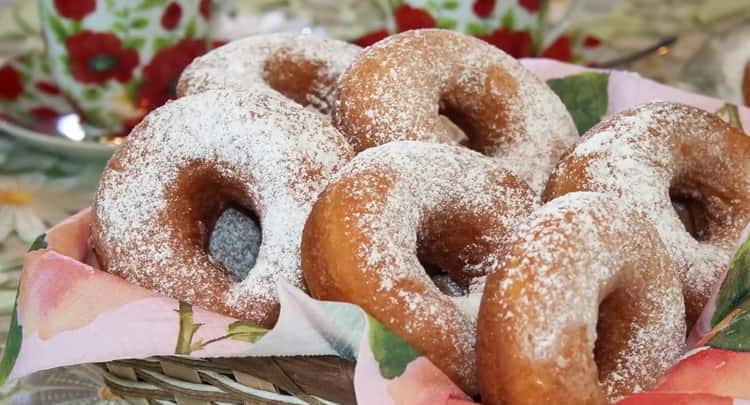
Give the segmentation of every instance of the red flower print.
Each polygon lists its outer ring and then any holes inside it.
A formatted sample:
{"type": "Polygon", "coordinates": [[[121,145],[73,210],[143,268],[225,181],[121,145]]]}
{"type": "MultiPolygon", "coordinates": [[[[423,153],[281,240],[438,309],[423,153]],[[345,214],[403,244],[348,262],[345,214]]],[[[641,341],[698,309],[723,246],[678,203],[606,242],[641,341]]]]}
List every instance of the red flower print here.
{"type": "Polygon", "coordinates": [[[228,43],[230,41],[226,40],[223,40],[218,39],[211,41],[209,48],[209,49],[213,49],[218,48],[228,43]]]}
{"type": "Polygon", "coordinates": [[[476,15],[481,18],[485,18],[490,16],[495,8],[496,2],[495,0],[475,0],[473,4],[473,10],[476,15]]]}
{"type": "Polygon", "coordinates": [[[45,120],[52,120],[56,118],[60,115],[57,111],[51,108],[45,107],[39,107],[29,110],[30,114],[36,118],[36,119],[44,121],[45,120]]]}
{"type": "Polygon", "coordinates": [[[516,58],[529,57],[533,55],[532,37],[527,31],[515,31],[505,28],[501,28],[489,34],[477,36],[481,39],[495,46],[516,58]]]}
{"type": "Polygon", "coordinates": [[[180,18],[182,18],[182,8],[179,4],[175,3],[170,3],[165,9],[161,16],[161,25],[164,29],[171,30],[175,29],[180,22],[180,18]]]}
{"type": "Polygon", "coordinates": [[[388,31],[385,29],[380,29],[378,30],[371,31],[352,41],[355,44],[362,47],[366,47],[371,45],[385,38],[389,35],[388,31]]]}
{"type": "Polygon", "coordinates": [[[184,39],[172,46],[163,48],[156,53],[153,58],[143,69],[143,77],[144,81],[136,92],[135,99],[137,106],[147,111],[162,105],[168,100],[176,97],[175,91],[178,79],[185,67],[191,63],[193,59],[206,52],[206,43],[202,40],[184,39]]]}
{"type": "Polygon", "coordinates": [[[160,20],[161,24],[164,28],[168,30],[172,30],[177,27],[181,18],[182,14],[182,9],[178,4],[173,2],[168,5],[165,9],[162,15],[160,20]]]}
{"type": "Polygon", "coordinates": [[[602,44],[600,39],[596,37],[591,35],[588,35],[584,37],[582,44],[584,48],[593,48],[597,47],[602,44]]]}
{"type": "Polygon", "coordinates": [[[60,15],[69,19],[80,21],[87,15],[96,9],[96,0],[54,0],[54,4],[55,8],[60,15]]]}
{"type": "Polygon", "coordinates": [[[210,17],[211,13],[211,0],[201,0],[199,4],[199,12],[207,21],[210,17]]]}
{"type": "Polygon", "coordinates": [[[55,95],[60,94],[60,90],[55,84],[48,82],[44,81],[40,81],[35,84],[35,88],[41,92],[47,94],[51,95],[55,95]]]}
{"type": "Polygon", "coordinates": [[[533,13],[539,10],[541,0],[519,0],[519,5],[523,7],[530,12],[533,13]]]}
{"type": "Polygon", "coordinates": [[[132,72],[139,62],[139,56],[136,50],[123,48],[120,39],[112,34],[95,32],[85,30],[66,38],[65,44],[70,60],[70,67],[73,77],[80,82],[90,84],[102,84],[111,79],[115,79],[121,82],[127,81],[131,78],[132,72]]]}
{"type": "Polygon", "coordinates": [[[556,40],[547,48],[542,52],[541,56],[547,58],[556,59],[561,61],[568,62],[572,60],[572,52],[571,45],[569,37],[565,36],[561,36],[556,40]]]}
{"type": "Polygon", "coordinates": [[[414,8],[407,4],[403,4],[394,9],[394,17],[397,29],[400,32],[416,29],[425,28],[432,28],[436,26],[436,22],[430,14],[422,9],[414,8]]]}
{"type": "Polygon", "coordinates": [[[11,66],[7,65],[0,69],[0,98],[8,100],[14,100],[23,92],[23,87],[20,75],[16,69],[11,66]]]}

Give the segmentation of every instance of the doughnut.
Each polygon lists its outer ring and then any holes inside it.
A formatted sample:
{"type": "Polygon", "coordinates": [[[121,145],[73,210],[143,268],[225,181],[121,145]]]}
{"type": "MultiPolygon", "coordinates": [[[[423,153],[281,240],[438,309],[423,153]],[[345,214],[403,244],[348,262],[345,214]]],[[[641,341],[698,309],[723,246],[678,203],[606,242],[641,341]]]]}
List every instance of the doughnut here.
{"type": "Polygon", "coordinates": [[[487,278],[480,306],[477,329],[477,363],[482,403],[486,405],[556,404],[561,405],[601,405],[616,401],[626,394],[647,389],[677,360],[683,351],[686,329],[682,291],[669,255],[652,225],[638,213],[618,203],[613,196],[598,193],[580,192],[558,198],[538,209],[510,236],[502,262],[487,278]]]}
{"type": "Polygon", "coordinates": [[[177,93],[178,97],[211,89],[225,88],[250,91],[270,91],[279,93],[304,106],[309,106],[325,114],[329,113],[333,103],[333,96],[336,80],[360,52],[360,47],[342,41],[311,35],[288,33],[254,35],[228,43],[194,60],[183,72],[177,84],[177,93]]]}
{"type": "Polygon", "coordinates": [[[336,175],[314,205],[304,229],[302,243],[302,269],[309,291],[314,298],[354,303],[428,358],[469,394],[477,391],[474,354],[475,320],[482,278],[497,260],[505,235],[532,210],[533,193],[525,183],[497,165],[495,161],[476,152],[457,146],[416,141],[397,141],[361,152],[336,175]],[[440,268],[471,294],[457,297],[443,292],[433,283],[425,268],[440,268]]]}
{"type": "Polygon", "coordinates": [[[548,200],[573,191],[595,191],[613,194],[645,216],[655,226],[672,258],[677,264],[679,277],[683,284],[688,319],[690,323],[696,319],[709,298],[713,286],[721,278],[732,255],[734,244],[750,217],[750,139],[741,131],[732,127],[714,115],[690,106],[665,102],[653,102],[611,116],[590,130],[579,145],[561,160],[551,175],[544,198],[548,200]],[[683,215],[685,210],[692,214],[693,221],[686,228],[673,206],[674,201],[683,215]],[[687,231],[695,227],[693,236],[687,231]]]}
{"type": "Polygon", "coordinates": [[[358,151],[395,140],[420,140],[440,142],[452,142],[454,129],[442,117],[449,117],[467,136],[467,146],[488,156],[501,157],[501,162],[540,194],[550,172],[559,159],[580,137],[566,108],[554,92],[512,57],[481,40],[452,31],[433,29],[408,31],[385,39],[366,49],[339,78],[336,102],[332,115],[334,124],[358,151]]]}
{"type": "Polygon", "coordinates": [[[92,240],[97,259],[104,269],[131,282],[206,309],[243,319],[263,327],[272,327],[278,314],[276,284],[279,279],[304,289],[300,263],[300,243],[303,226],[314,201],[327,183],[327,179],[353,155],[351,147],[323,116],[273,94],[241,93],[229,90],[213,90],[183,97],[152,112],[133,130],[127,140],[115,153],[104,170],[93,204],[92,240]],[[255,263],[243,280],[236,280],[207,253],[208,239],[219,214],[232,205],[252,213],[261,223],[261,243],[255,263]]]}

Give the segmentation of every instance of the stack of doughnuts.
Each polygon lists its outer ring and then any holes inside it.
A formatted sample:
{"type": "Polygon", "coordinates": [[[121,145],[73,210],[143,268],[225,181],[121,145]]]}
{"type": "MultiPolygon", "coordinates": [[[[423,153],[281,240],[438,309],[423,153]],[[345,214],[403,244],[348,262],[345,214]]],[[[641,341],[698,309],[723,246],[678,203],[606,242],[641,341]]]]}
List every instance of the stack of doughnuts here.
{"type": "Polygon", "coordinates": [[[511,57],[480,40],[445,30],[416,30],[398,34],[363,50],[335,40],[292,34],[256,36],[236,41],[206,54],[187,68],[177,85],[180,97],[147,115],[107,164],[94,203],[92,242],[98,261],[105,270],[171,297],[270,328],[280,313],[276,285],[283,280],[318,299],[354,303],[421,352],[470,395],[480,394],[484,404],[603,404],[649,387],[683,352],[686,329],[695,319],[729,260],[731,245],[750,218],[750,138],[711,114],[678,103],[652,103],[612,115],[580,137],[562,101],[542,82],[511,57]],[[213,229],[222,212],[234,206],[258,220],[262,237],[257,259],[241,281],[207,252],[213,229]]]}

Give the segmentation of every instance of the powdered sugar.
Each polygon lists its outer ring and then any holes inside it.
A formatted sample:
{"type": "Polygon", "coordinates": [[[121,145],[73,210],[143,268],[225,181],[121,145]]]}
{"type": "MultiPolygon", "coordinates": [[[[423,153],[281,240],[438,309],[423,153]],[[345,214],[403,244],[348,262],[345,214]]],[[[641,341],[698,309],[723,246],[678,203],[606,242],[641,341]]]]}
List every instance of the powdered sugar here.
{"type": "MultiPolygon", "coordinates": [[[[148,115],[133,131],[127,141],[117,152],[103,174],[94,205],[96,219],[94,225],[97,252],[108,259],[107,269],[132,281],[186,301],[209,307],[214,301],[223,302],[234,316],[260,320],[264,314],[256,313],[249,301],[276,302],[276,280],[282,278],[299,287],[303,286],[300,268],[299,248],[302,228],[313,202],[335,170],[351,157],[351,149],[323,117],[272,94],[241,94],[228,90],[217,90],[188,96],[169,103],[148,115]],[[212,264],[204,249],[190,253],[165,218],[189,214],[168,210],[182,195],[172,196],[170,192],[181,173],[194,164],[205,164],[215,168],[222,177],[238,181],[244,188],[262,225],[262,244],[255,265],[247,278],[222,296],[210,297],[205,289],[221,270],[212,264]]],[[[207,194],[222,190],[205,190],[207,194]]]]}
{"type": "Polygon", "coordinates": [[[410,139],[451,142],[450,130],[441,121],[439,112],[443,109],[465,121],[464,129],[470,128],[470,143],[484,154],[497,157],[507,169],[515,172],[537,192],[541,191],[551,170],[561,155],[578,140],[577,131],[564,105],[549,88],[510,56],[478,39],[445,30],[415,30],[388,38],[367,49],[339,79],[337,103],[333,116],[334,121],[357,150],[401,139],[410,139]]]}
{"type": "Polygon", "coordinates": [[[250,91],[275,91],[268,86],[267,75],[282,73],[267,71],[266,63],[275,58],[281,58],[293,63],[314,65],[316,69],[310,90],[306,95],[308,104],[325,113],[329,112],[333,104],[333,85],[338,77],[350,64],[360,52],[360,47],[341,41],[310,35],[291,33],[277,33],[252,36],[231,42],[196,59],[183,71],[178,84],[178,94],[182,95],[196,93],[211,89],[223,88],[250,91]]]}
{"type": "MultiPolygon", "coordinates": [[[[465,297],[447,297],[434,286],[425,293],[418,293],[402,287],[406,281],[430,286],[432,282],[419,261],[417,251],[431,259],[430,253],[456,258],[453,268],[443,268],[455,278],[475,279],[484,275],[497,264],[502,244],[507,233],[528,215],[533,205],[533,194],[524,184],[499,167],[496,161],[462,147],[413,141],[396,141],[362,152],[337,174],[332,185],[344,178],[354,182],[347,190],[352,199],[371,199],[362,209],[351,213],[344,220],[351,235],[365,235],[367,242],[359,245],[357,255],[367,266],[368,277],[374,276],[377,290],[372,293],[394,297],[394,302],[406,315],[406,333],[420,334],[423,323],[438,325],[457,352],[464,354],[453,367],[460,369],[462,374],[473,373],[474,327],[482,283],[467,286],[471,294],[465,297]],[[477,235],[465,235],[464,246],[450,246],[448,236],[457,232],[473,232],[477,235]]],[[[382,320],[387,326],[391,326],[388,320],[382,320]]]]}
{"type": "Polygon", "coordinates": [[[695,316],[705,302],[713,284],[719,279],[730,257],[732,244],[741,230],[742,225],[750,221],[750,214],[745,203],[721,196],[750,196],[750,182],[743,173],[750,171],[747,160],[750,156],[730,160],[729,156],[746,154],[748,149],[736,148],[727,140],[726,126],[717,119],[695,108],[669,103],[650,103],[610,118],[592,129],[571,155],[565,158],[555,172],[550,184],[559,183],[576,184],[579,190],[603,191],[615,194],[625,203],[643,214],[654,224],[672,257],[677,262],[681,279],[685,284],[690,312],[695,316]],[[686,231],[670,202],[670,186],[681,194],[702,201],[710,215],[705,242],[698,242],[686,231]],[[577,167],[585,167],[584,177],[580,178],[577,167]]]}
{"type": "Polygon", "coordinates": [[[562,344],[571,344],[569,334],[581,327],[585,327],[587,347],[591,354],[588,361],[593,362],[594,345],[598,338],[596,326],[601,302],[615,291],[628,293],[628,306],[639,313],[629,325],[630,330],[609,331],[612,336],[629,336],[624,346],[618,352],[602,383],[609,400],[614,400],[626,390],[646,388],[679,357],[682,351],[686,327],[680,285],[674,277],[672,265],[654,230],[642,219],[609,196],[596,193],[572,193],[554,200],[536,211],[514,233],[508,244],[508,253],[495,276],[490,276],[493,293],[485,294],[485,300],[493,300],[486,316],[496,320],[502,329],[498,334],[512,336],[509,340],[521,346],[506,349],[519,351],[535,361],[557,364],[561,373],[580,381],[579,373],[592,369],[575,363],[582,359],[562,348],[562,344]]]}

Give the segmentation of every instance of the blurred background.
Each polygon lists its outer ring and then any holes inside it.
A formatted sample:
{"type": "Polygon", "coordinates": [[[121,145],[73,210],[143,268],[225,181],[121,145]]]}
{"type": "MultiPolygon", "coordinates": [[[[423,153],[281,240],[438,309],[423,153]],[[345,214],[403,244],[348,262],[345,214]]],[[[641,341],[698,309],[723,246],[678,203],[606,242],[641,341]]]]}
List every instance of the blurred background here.
{"type": "MultiPolygon", "coordinates": [[[[737,105],[750,104],[750,0],[288,0],[133,0],[118,2],[111,0],[0,0],[0,343],[4,340],[13,305],[23,254],[31,242],[48,227],[88,205],[104,162],[131,128],[146,113],[173,96],[173,83],[192,58],[228,41],[256,33],[291,31],[330,36],[367,46],[391,34],[413,28],[438,27],[459,30],[481,38],[517,57],[543,57],[595,67],[630,70],[659,82],[719,98],[737,105]],[[160,57],[167,60],[160,68],[159,81],[148,76],[148,67],[136,68],[137,81],[123,86],[88,77],[85,88],[74,88],[49,57],[61,49],[54,44],[102,22],[86,18],[95,6],[105,7],[122,18],[128,18],[128,27],[113,19],[110,27],[121,48],[138,50],[152,33],[133,35],[133,29],[149,30],[152,16],[164,46],[152,51],[150,64],[154,65],[160,57]],[[133,19],[129,7],[146,17],[133,19]],[[165,34],[180,31],[171,38],[165,34]]],[[[0,404],[85,403],[119,403],[103,387],[95,370],[82,366],[48,371],[0,388],[0,404]]],[[[82,52],[97,52],[90,41],[81,46],[82,52]]],[[[75,63],[74,55],[62,55],[62,61],[75,63]]]]}

